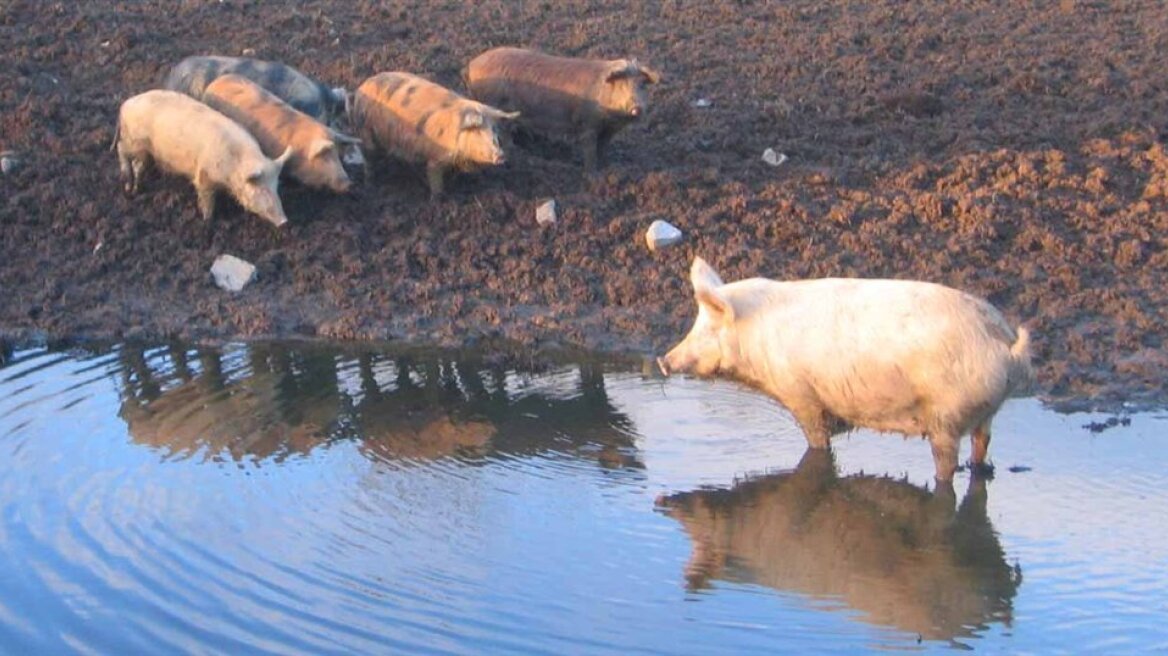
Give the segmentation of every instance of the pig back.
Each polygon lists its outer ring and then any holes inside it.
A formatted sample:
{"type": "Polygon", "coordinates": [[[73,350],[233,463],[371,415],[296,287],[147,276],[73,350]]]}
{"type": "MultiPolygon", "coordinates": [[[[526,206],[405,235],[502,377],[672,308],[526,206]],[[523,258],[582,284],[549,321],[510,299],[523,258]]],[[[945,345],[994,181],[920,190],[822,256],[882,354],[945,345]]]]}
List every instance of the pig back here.
{"type": "Polygon", "coordinates": [[[823,279],[777,283],[740,281],[723,287],[735,296],[736,307],[756,302],[760,320],[749,323],[757,333],[742,337],[746,343],[762,344],[771,370],[783,372],[759,383],[786,404],[794,388],[810,387],[822,403],[835,415],[855,425],[914,434],[965,433],[984,417],[982,409],[996,409],[1012,390],[1017,366],[1014,348],[1021,336],[992,305],[982,299],[946,286],[917,281],[860,279],[823,279]],[[793,330],[793,326],[814,326],[814,330],[793,330]]]}
{"type": "Polygon", "coordinates": [[[518,48],[497,48],[481,55],[469,63],[465,75],[469,91],[475,99],[503,110],[521,112],[520,122],[539,129],[555,131],[569,131],[580,128],[601,117],[597,97],[599,84],[603,82],[609,63],[604,61],[559,57],[518,48]]]}
{"type": "Polygon", "coordinates": [[[404,159],[415,161],[436,161],[455,158],[461,112],[468,107],[468,101],[453,91],[414,75],[398,72],[377,74],[368,79],[357,89],[353,102],[352,119],[354,128],[366,144],[380,147],[404,159]]]}
{"type": "Polygon", "coordinates": [[[331,138],[325,127],[309,116],[297,110],[274,94],[245,78],[234,74],[230,74],[218,78],[208,86],[203,96],[204,103],[240,124],[254,136],[266,156],[273,158],[280,156],[289,145],[294,148],[294,160],[302,159],[305,145],[318,138],[331,138]]]}
{"type": "Polygon", "coordinates": [[[226,116],[200,102],[180,93],[162,90],[154,90],[133,97],[123,103],[120,115],[120,128],[123,140],[128,141],[132,149],[146,149],[164,169],[194,178],[201,168],[228,162],[237,162],[255,158],[264,159],[257,142],[244,128],[226,116]]]}
{"type": "Polygon", "coordinates": [[[183,60],[170,71],[164,84],[166,89],[185,93],[195,98],[201,98],[208,86],[221,76],[235,74],[250,80],[283,100],[298,110],[317,120],[326,121],[338,110],[331,105],[332,92],[321,83],[293,68],[284,64],[248,58],[217,56],[193,56],[183,60]]]}

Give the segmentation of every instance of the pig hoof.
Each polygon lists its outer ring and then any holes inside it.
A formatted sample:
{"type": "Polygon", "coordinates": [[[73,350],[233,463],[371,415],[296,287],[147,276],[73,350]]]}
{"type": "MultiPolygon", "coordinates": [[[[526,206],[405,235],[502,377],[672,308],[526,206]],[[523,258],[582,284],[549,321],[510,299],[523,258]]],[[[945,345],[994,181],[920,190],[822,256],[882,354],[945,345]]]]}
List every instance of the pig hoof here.
{"type": "Polygon", "coordinates": [[[976,479],[993,480],[995,469],[993,465],[984,462],[980,463],[975,463],[971,461],[966,466],[972,477],[976,479]]]}

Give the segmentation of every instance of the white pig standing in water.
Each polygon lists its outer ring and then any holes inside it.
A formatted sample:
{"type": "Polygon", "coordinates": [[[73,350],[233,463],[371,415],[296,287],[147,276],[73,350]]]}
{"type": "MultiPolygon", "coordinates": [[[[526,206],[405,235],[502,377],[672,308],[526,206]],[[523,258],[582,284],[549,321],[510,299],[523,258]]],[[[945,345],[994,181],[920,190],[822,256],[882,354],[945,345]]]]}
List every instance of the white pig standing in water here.
{"type": "Polygon", "coordinates": [[[1026,328],[1014,329],[990,303],[952,288],[920,281],[833,278],[784,282],[755,278],[726,284],[706,262],[695,257],[690,274],[699,311],[695,324],[684,340],[658,361],[663,373],[691,372],[700,376],[720,375],[750,384],[772,396],[792,412],[812,448],[828,448],[831,434],[842,424],[927,437],[931,443],[937,480],[950,481],[956,468],[961,437],[972,430],[972,464],[984,467],[993,416],[1007,398],[1029,394],[1034,382],[1026,328]]]}
{"type": "Polygon", "coordinates": [[[242,127],[226,116],[183,94],[171,91],[152,90],[127,99],[121,106],[114,142],[127,193],[136,193],[146,166],[152,161],[164,170],[183,175],[192,181],[198,194],[198,206],[205,220],[214,215],[216,194],[221,190],[227,191],[245,208],[278,227],[287,222],[278,193],[278,179],[282,168],[293,152],[290,147],[274,161],[265,156],[254,138],[242,127]]]}

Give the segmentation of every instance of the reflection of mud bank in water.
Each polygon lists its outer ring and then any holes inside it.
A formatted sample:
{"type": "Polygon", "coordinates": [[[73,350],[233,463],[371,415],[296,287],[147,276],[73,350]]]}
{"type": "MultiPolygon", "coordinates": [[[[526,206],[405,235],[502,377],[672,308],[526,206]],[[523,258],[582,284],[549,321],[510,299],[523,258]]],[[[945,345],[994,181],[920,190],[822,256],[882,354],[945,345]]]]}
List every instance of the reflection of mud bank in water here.
{"type": "Polygon", "coordinates": [[[350,356],[310,345],[253,344],[231,353],[202,348],[192,353],[177,347],[149,353],[138,347],[122,346],[120,353],[123,403],[120,412],[135,442],[165,449],[173,456],[265,460],[278,460],[342,440],[355,440],[368,457],[386,460],[426,460],[449,456],[523,455],[553,450],[573,453],[606,466],[639,466],[629,421],[609,403],[599,365],[584,363],[551,373],[546,381],[534,377],[530,389],[524,389],[524,372],[475,360],[456,360],[435,352],[393,356],[369,351],[350,356]]]}
{"type": "Polygon", "coordinates": [[[984,480],[974,479],[957,510],[951,486],[932,493],[903,481],[865,475],[837,477],[831,452],[808,450],[795,471],[747,480],[728,490],[696,490],[659,499],[658,504],[683,524],[694,545],[685,573],[692,589],[709,588],[711,579],[760,584],[777,590],[838,599],[864,614],[864,620],[918,634],[927,639],[949,640],[971,636],[991,622],[1011,623],[1013,598],[1021,581],[1021,571],[1009,566],[986,513],[987,490],[984,480]]]}

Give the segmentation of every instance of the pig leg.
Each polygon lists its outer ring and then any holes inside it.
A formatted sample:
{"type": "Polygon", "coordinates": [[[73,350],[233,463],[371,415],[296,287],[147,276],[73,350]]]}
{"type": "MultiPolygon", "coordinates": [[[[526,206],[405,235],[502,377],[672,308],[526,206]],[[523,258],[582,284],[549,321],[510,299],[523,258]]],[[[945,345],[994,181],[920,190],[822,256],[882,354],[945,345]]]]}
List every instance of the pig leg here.
{"type": "Polygon", "coordinates": [[[830,445],[830,429],[823,408],[817,406],[811,407],[804,406],[797,409],[791,409],[793,415],[803,431],[809,447],[813,449],[827,449],[830,445]]]}
{"type": "Polygon", "coordinates": [[[603,161],[605,152],[617,131],[614,127],[607,127],[602,129],[598,132],[597,139],[596,156],[598,165],[603,161]]]}
{"type": "Polygon", "coordinates": [[[119,168],[120,176],[124,184],[124,189],[127,194],[132,194],[136,189],[136,178],[133,172],[132,160],[123,145],[120,141],[117,145],[117,153],[119,161],[119,168]]]}
{"type": "Polygon", "coordinates": [[[216,188],[207,178],[206,174],[201,169],[195,176],[194,184],[196,189],[198,201],[198,207],[204,220],[210,220],[214,214],[216,202],[216,188]]]}
{"type": "Polygon", "coordinates": [[[214,188],[201,188],[197,190],[198,198],[198,206],[201,214],[204,220],[210,220],[214,215],[216,200],[216,193],[214,188]]]}
{"type": "Polygon", "coordinates": [[[131,159],[132,178],[131,183],[130,193],[135,194],[139,191],[142,178],[143,178],[148,162],[145,157],[141,156],[136,158],[131,159]]]}
{"type": "Polygon", "coordinates": [[[959,441],[952,434],[939,432],[929,436],[935,464],[935,476],[938,481],[950,482],[957,467],[959,441]]]}
{"type": "Polygon", "coordinates": [[[598,163],[598,150],[599,132],[593,129],[585,131],[581,137],[581,146],[583,150],[584,167],[585,173],[591,173],[596,171],[598,163]]]}
{"type": "Polygon", "coordinates": [[[972,449],[970,465],[972,470],[980,474],[992,473],[992,467],[986,463],[986,459],[991,438],[991,432],[990,427],[992,418],[988,418],[976,426],[972,432],[972,449]]]}
{"type": "Polygon", "coordinates": [[[431,162],[427,164],[427,178],[432,200],[441,196],[444,193],[443,184],[445,169],[445,165],[439,162],[431,162]]]}

